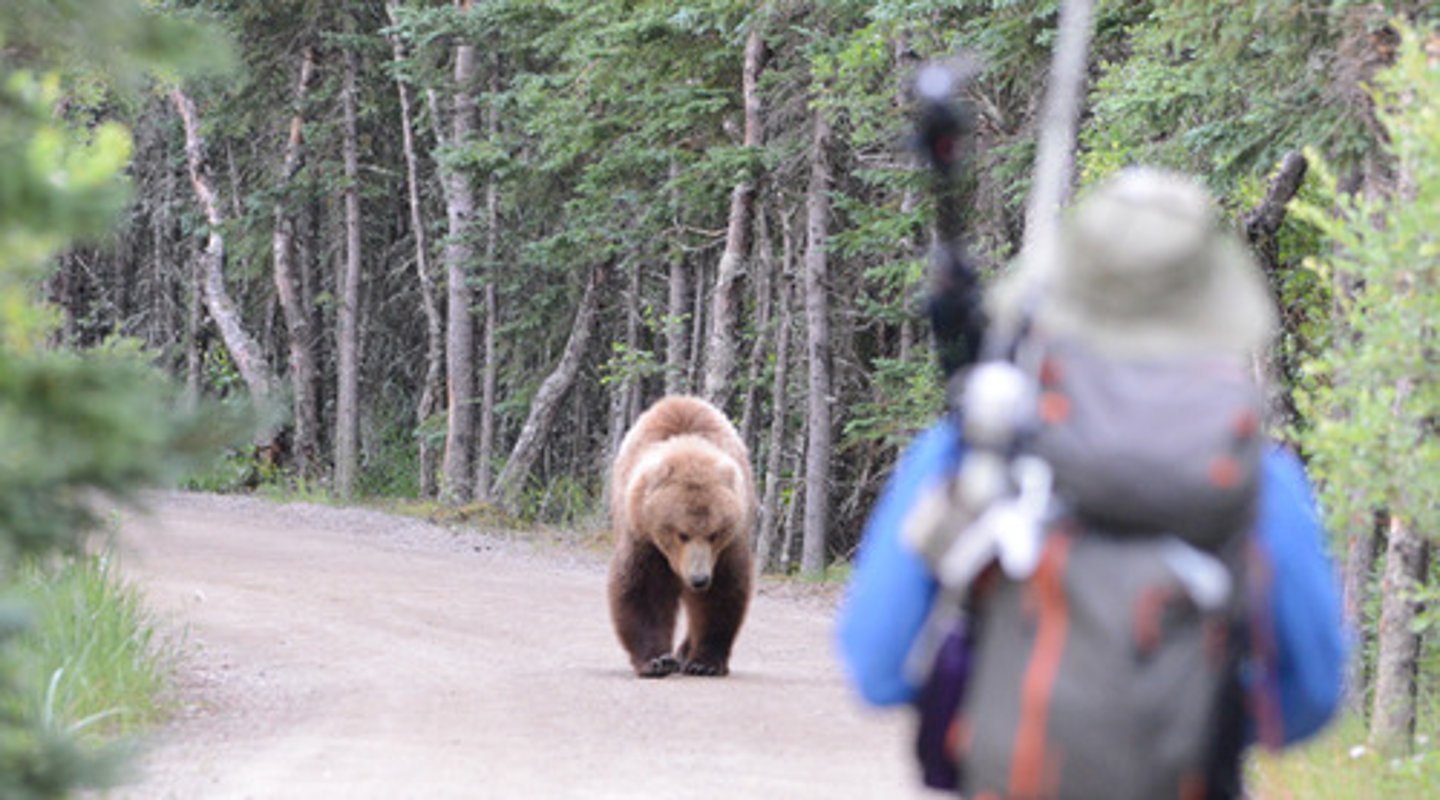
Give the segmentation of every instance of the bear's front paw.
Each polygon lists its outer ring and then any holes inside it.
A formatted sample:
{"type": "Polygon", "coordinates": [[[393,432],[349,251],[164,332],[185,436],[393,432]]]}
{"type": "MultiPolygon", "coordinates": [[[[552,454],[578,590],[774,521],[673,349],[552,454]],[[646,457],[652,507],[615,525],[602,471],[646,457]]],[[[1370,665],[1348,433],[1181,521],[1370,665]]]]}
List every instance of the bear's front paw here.
{"type": "Polygon", "coordinates": [[[728,667],[724,664],[716,664],[691,660],[684,663],[682,669],[685,675],[689,675],[707,677],[718,677],[728,675],[728,667]]]}
{"type": "Polygon", "coordinates": [[[665,654],[651,659],[635,668],[638,676],[644,678],[655,678],[664,677],[680,670],[682,665],[673,655],[665,654]]]}

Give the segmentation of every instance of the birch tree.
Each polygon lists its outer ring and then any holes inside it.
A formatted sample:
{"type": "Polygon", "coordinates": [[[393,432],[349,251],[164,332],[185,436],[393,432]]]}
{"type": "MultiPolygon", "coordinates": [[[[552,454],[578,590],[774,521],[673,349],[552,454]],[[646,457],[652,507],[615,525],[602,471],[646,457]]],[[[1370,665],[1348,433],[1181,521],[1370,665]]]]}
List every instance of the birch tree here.
{"type": "MultiPolygon", "coordinates": [[[[224,272],[226,253],[222,230],[225,220],[221,212],[209,154],[201,130],[195,103],[183,89],[174,86],[168,94],[182,121],[185,138],[185,154],[192,186],[207,224],[206,243],[200,259],[200,272],[204,304],[222,339],[254,402],[261,408],[272,399],[275,381],[270,365],[256,340],[245,327],[239,311],[226,286],[224,272]]],[[[274,433],[272,425],[265,439],[274,433]]]]}
{"type": "Polygon", "coordinates": [[[600,289],[610,270],[609,266],[600,266],[591,270],[565,345],[559,360],[537,390],[518,438],[504,467],[496,479],[496,496],[503,508],[512,513],[517,511],[521,492],[548,433],[562,400],[573,384],[594,331],[600,289]]]}
{"type": "MultiPolygon", "coordinates": [[[[399,72],[399,67],[408,57],[401,34],[391,32],[390,39],[394,63],[398,69],[395,80],[401,118],[400,123],[405,167],[407,195],[421,308],[425,321],[425,370],[415,404],[416,426],[421,432],[417,438],[420,494],[425,497],[433,496],[436,490],[436,460],[428,437],[423,432],[423,427],[437,408],[444,372],[444,325],[436,299],[437,290],[430,269],[428,238],[420,189],[419,163],[416,151],[414,126],[409,85],[399,72]]],[[[394,2],[385,6],[392,26],[397,24],[394,2]]]]}
{"type": "Polygon", "coordinates": [[[830,191],[833,178],[828,154],[832,132],[826,109],[817,103],[812,113],[812,135],[808,154],[810,174],[806,195],[806,245],[803,282],[808,380],[806,403],[808,434],[805,455],[805,481],[801,573],[808,576],[822,576],[827,562],[827,536],[829,528],[829,497],[832,445],[829,301],[827,244],[830,222],[830,191]]]}
{"type": "MultiPolygon", "coordinates": [[[[444,247],[446,271],[446,327],[447,427],[442,472],[442,496],[453,503],[469,500],[473,484],[470,455],[474,444],[474,395],[472,290],[468,282],[475,257],[471,242],[475,202],[473,188],[467,172],[450,160],[442,159],[441,166],[449,234],[444,247]]],[[[462,42],[454,48],[451,133],[448,144],[453,150],[467,146],[474,135],[477,104],[473,93],[476,71],[474,46],[462,42]]],[[[471,10],[471,0],[457,0],[457,7],[465,14],[471,10]]]]}
{"type": "MultiPolygon", "coordinates": [[[[337,373],[334,489],[341,498],[349,498],[353,493],[358,470],[359,426],[359,340],[360,288],[362,266],[357,129],[357,91],[358,56],[353,47],[346,47],[344,76],[341,93],[343,119],[342,136],[344,179],[344,211],[345,225],[344,266],[338,281],[337,373]]],[[[353,30],[354,18],[346,16],[347,27],[353,30]]]]}
{"type": "Polygon", "coordinates": [[[295,223],[287,194],[302,166],[306,100],[314,72],[314,49],[308,46],[303,49],[294,92],[292,113],[285,142],[274,210],[274,230],[272,242],[273,274],[277,297],[285,322],[292,397],[293,437],[296,468],[303,478],[313,478],[316,460],[319,455],[317,410],[314,395],[316,376],[308,311],[303,304],[293,262],[295,223]]]}
{"type": "MultiPolygon", "coordinates": [[[[739,281],[743,273],[748,252],[756,189],[756,178],[748,177],[732,189],[724,251],[716,270],[716,278],[711,300],[710,328],[702,394],[720,408],[726,407],[730,394],[730,383],[737,349],[735,328],[739,301],[739,281]]],[[[761,23],[757,20],[751,28],[745,49],[743,74],[744,146],[757,154],[763,143],[763,122],[757,85],[766,55],[761,23]]]]}

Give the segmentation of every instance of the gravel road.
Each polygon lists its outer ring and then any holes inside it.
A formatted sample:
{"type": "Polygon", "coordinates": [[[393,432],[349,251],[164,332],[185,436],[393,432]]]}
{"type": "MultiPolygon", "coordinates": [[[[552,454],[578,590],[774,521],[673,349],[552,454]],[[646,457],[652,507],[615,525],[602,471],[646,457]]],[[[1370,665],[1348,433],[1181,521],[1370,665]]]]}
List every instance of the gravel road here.
{"type": "Polygon", "coordinates": [[[737,643],[729,678],[635,679],[610,627],[604,599],[605,553],[556,537],[537,545],[512,533],[461,531],[372,511],[178,493],[155,496],[147,514],[127,514],[122,525],[122,565],[173,634],[185,638],[177,718],[154,736],[132,782],[108,798],[588,798],[917,798],[905,714],[878,714],[860,708],[842,683],[832,650],[833,594],[764,581],[737,643]]]}

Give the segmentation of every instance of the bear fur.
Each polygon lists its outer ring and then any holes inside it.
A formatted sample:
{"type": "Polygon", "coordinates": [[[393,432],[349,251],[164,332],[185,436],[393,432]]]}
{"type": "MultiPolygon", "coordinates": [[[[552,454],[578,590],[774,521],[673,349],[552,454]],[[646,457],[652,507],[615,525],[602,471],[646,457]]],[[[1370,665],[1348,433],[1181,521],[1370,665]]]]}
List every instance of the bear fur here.
{"type": "Polygon", "coordinates": [[[751,540],[757,503],[747,449],[733,425],[718,409],[698,397],[668,396],[655,403],[636,420],[621,443],[610,475],[609,502],[616,547],[609,574],[609,603],[615,630],[639,677],[663,677],[675,672],[719,677],[727,674],[732,646],[745,615],[754,584],[751,540]],[[678,648],[674,648],[677,611],[684,606],[688,631],[678,648]]]}

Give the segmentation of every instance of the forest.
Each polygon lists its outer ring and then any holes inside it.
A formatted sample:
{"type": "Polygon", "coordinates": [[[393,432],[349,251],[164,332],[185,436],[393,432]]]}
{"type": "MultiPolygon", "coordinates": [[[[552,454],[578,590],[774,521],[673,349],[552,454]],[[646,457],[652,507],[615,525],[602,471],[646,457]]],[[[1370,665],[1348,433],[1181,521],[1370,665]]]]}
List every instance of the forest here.
{"type": "MultiPolygon", "coordinates": [[[[755,548],[765,571],[818,577],[852,557],[864,519],[901,446],[945,409],[944,390],[922,307],[935,204],[911,145],[916,65],[964,51],[979,65],[967,97],[979,113],[957,202],[987,278],[1003,271],[1022,241],[1060,0],[458,0],[454,2],[155,0],[144,14],[184,28],[191,40],[159,39],[159,70],[117,54],[129,19],[92,19],[97,57],[56,57],[42,45],[80,1],[11,0],[0,18],[5,103],[39,103],[66,134],[92,143],[124,173],[113,226],[72,213],[74,244],[49,248],[18,284],[4,283],[7,315],[38,297],[54,309],[42,346],[70,351],[135,350],[197,398],[253,414],[255,434],[184,478],[190,488],[240,492],[262,483],[347,500],[414,497],[518,520],[569,525],[598,513],[608,463],[630,421],[663,393],[699,393],[728,411],[751,449],[762,506],[755,548]]],[[[1440,10],[1432,0],[1239,0],[1224,7],[1202,0],[1096,2],[1073,158],[1076,191],[1130,163],[1170,167],[1202,177],[1255,251],[1281,304],[1282,332],[1264,364],[1272,383],[1270,432],[1303,456],[1321,497],[1358,649],[1355,701],[1379,742],[1409,738],[1436,693],[1440,444],[1435,322],[1440,315],[1440,10]]],[[[7,177],[0,209],[21,208],[7,177]]]]}

